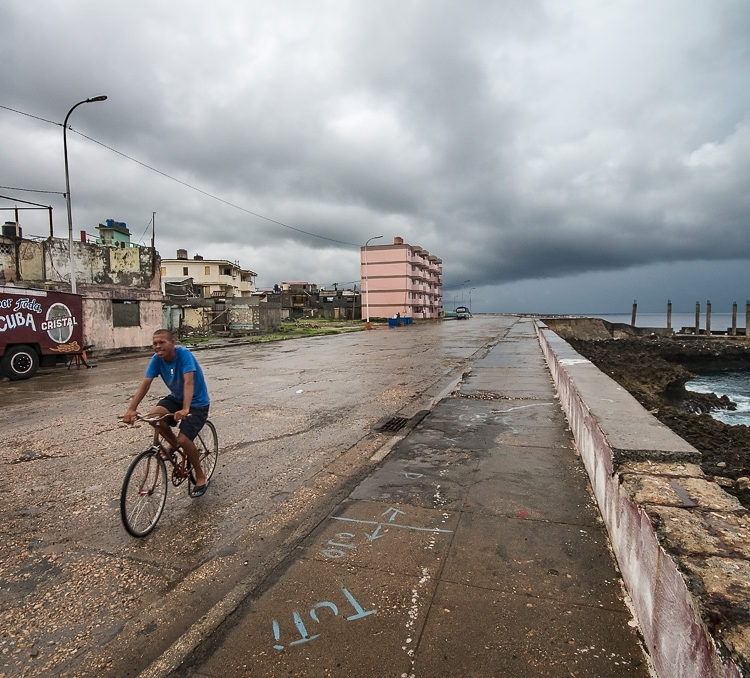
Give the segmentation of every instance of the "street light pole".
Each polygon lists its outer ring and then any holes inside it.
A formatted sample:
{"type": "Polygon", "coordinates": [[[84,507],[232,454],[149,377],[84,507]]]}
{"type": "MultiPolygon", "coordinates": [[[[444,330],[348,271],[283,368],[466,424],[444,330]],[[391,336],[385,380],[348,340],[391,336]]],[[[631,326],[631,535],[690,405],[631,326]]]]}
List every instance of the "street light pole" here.
{"type": "Polygon", "coordinates": [[[364,278],[365,299],[366,309],[366,320],[365,329],[371,329],[369,310],[369,289],[367,269],[367,247],[372,240],[378,239],[383,237],[383,234],[369,238],[366,242],[364,246],[363,258],[364,278]]]}
{"type": "Polygon", "coordinates": [[[462,282],[461,289],[461,302],[462,306],[464,302],[464,289],[467,284],[471,282],[471,280],[467,279],[462,282]]]}
{"type": "Polygon", "coordinates": [[[69,261],[71,285],[71,293],[77,293],[73,250],[73,238],[72,217],[70,191],[69,172],[67,145],[67,124],[70,116],[74,109],[83,104],[93,102],[105,101],[107,96],[102,95],[90,98],[77,102],[68,112],[64,120],[63,127],[64,155],[66,187],[66,201],[67,209],[69,261]]]}

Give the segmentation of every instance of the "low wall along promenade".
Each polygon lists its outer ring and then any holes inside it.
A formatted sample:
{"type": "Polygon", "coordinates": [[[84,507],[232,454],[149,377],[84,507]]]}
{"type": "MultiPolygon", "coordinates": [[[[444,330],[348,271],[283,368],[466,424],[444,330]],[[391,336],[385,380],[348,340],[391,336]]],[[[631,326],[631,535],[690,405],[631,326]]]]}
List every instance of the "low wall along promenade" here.
{"type": "Polygon", "coordinates": [[[660,678],[737,677],[750,674],[750,512],[700,470],[700,453],[647,412],[630,394],[576,351],[542,322],[537,322],[538,336],[579,451],[586,468],[653,665],[660,678]]]}

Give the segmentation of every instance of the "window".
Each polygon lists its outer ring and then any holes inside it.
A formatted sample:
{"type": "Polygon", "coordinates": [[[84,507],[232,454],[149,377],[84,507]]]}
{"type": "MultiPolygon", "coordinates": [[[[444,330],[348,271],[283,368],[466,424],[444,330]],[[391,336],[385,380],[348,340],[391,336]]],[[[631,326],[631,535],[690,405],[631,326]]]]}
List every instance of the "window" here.
{"type": "Polygon", "coordinates": [[[188,274],[188,267],[183,267],[182,272],[184,276],[187,276],[188,274]]]}
{"type": "Polygon", "coordinates": [[[205,266],[204,269],[204,275],[209,276],[210,276],[211,272],[211,270],[210,266],[205,266]]]}
{"type": "Polygon", "coordinates": [[[140,327],[140,314],[139,301],[135,300],[112,300],[112,311],[113,327],[140,327]]]}

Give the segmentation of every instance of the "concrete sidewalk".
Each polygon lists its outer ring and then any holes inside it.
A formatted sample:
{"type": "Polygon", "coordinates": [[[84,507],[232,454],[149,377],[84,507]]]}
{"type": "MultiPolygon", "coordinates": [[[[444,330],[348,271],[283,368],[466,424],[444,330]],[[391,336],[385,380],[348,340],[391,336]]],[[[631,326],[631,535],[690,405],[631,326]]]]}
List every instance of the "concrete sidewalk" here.
{"type": "Polygon", "coordinates": [[[386,460],[316,529],[257,598],[246,600],[178,673],[191,676],[357,676],[361,677],[510,676],[649,676],[649,670],[631,614],[626,606],[606,535],[554,391],[532,322],[520,321],[474,367],[458,392],[440,402],[415,430],[395,445],[386,460]]]}

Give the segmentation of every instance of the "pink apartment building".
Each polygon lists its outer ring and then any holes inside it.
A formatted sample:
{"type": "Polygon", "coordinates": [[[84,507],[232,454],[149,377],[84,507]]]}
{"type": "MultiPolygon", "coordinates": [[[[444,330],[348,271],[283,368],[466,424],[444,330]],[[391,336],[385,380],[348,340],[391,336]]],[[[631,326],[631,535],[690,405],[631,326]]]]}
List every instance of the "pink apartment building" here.
{"type": "Polygon", "coordinates": [[[389,318],[398,313],[403,317],[424,318],[439,318],[442,313],[442,260],[418,246],[405,243],[401,237],[395,237],[392,245],[370,245],[361,249],[362,318],[389,318]]]}

